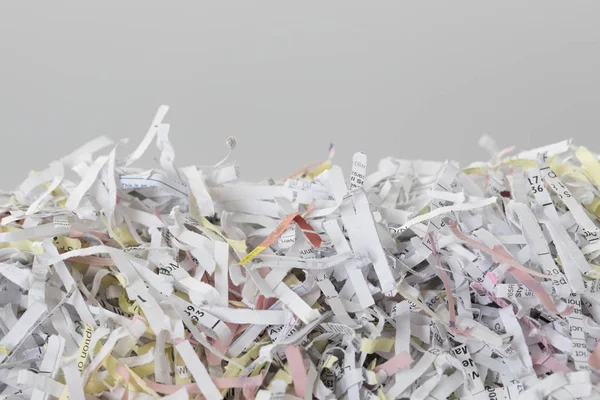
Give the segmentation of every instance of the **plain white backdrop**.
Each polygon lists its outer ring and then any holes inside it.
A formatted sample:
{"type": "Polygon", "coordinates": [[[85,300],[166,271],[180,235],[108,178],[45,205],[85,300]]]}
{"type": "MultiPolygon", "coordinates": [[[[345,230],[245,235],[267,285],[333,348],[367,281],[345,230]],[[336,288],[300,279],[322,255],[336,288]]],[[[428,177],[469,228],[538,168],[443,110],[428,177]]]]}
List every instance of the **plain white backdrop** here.
{"type": "Polygon", "coordinates": [[[0,108],[2,188],[10,189],[23,180],[31,169],[38,169],[97,135],[131,139],[126,149],[134,148],[146,131],[159,104],[171,105],[168,117],[179,166],[214,163],[226,154],[225,138],[233,134],[239,141],[234,157],[241,165],[242,179],[281,177],[308,163],[325,158],[330,141],[336,143],[336,163],[348,169],[352,152],[363,150],[369,155],[371,172],[377,159],[389,155],[402,158],[453,159],[467,163],[487,156],[476,144],[482,133],[492,134],[500,145],[528,148],[569,137],[599,151],[600,2],[588,1],[417,2],[387,1],[277,2],[273,1],[215,2],[154,1],[40,2],[3,2],[0,8],[0,108]]]}

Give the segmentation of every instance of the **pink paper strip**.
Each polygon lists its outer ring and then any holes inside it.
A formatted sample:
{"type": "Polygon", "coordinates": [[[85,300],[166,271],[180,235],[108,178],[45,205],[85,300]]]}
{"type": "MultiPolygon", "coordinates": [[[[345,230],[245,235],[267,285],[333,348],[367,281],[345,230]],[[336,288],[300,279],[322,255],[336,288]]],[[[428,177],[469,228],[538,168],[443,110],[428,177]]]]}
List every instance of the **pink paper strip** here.
{"type": "Polygon", "coordinates": [[[127,400],[128,398],[130,375],[126,368],[122,365],[120,364],[116,366],[116,371],[124,378],[125,382],[123,383],[125,388],[125,390],[122,397],[121,396],[121,400],[127,400]]]}
{"type": "Polygon", "coordinates": [[[301,398],[305,398],[305,393],[307,378],[307,374],[304,366],[304,362],[299,347],[295,345],[291,345],[286,348],[285,352],[291,373],[296,395],[301,398]]]}
{"type": "MultiPolygon", "coordinates": [[[[236,324],[226,323],[227,327],[231,330],[231,335],[224,339],[219,337],[212,345],[224,355],[232,342],[235,335],[236,335],[237,329],[239,325],[236,324]]],[[[206,354],[207,360],[209,365],[213,366],[220,365],[222,359],[218,356],[213,353],[208,349],[206,349],[206,354]]]]}
{"type": "Polygon", "coordinates": [[[561,364],[560,361],[553,357],[548,354],[544,354],[543,356],[533,362],[534,365],[538,365],[547,368],[553,372],[573,372],[570,368],[565,365],[561,364]]]}
{"type": "Polygon", "coordinates": [[[550,312],[564,316],[569,314],[575,309],[571,306],[567,307],[563,312],[559,313],[552,299],[532,276],[536,276],[546,278],[551,278],[550,276],[537,272],[523,266],[513,259],[511,255],[507,253],[503,247],[498,245],[492,249],[468,237],[459,230],[455,221],[450,221],[450,225],[452,230],[457,237],[491,256],[493,261],[510,266],[508,270],[514,277],[530,289],[550,312]]]}
{"type": "Polygon", "coordinates": [[[450,221],[450,226],[454,234],[460,239],[470,244],[476,248],[491,256],[493,261],[499,263],[509,265],[514,268],[522,271],[530,275],[546,278],[552,278],[549,276],[532,270],[521,265],[508,254],[504,250],[501,246],[496,246],[492,249],[467,236],[459,230],[455,221],[450,221]]]}
{"type": "Polygon", "coordinates": [[[594,350],[591,354],[588,360],[589,364],[598,370],[600,370],[600,341],[598,341],[596,346],[594,350]]]}
{"type": "Polygon", "coordinates": [[[410,354],[404,351],[402,351],[394,356],[384,363],[376,367],[374,371],[378,372],[382,370],[389,376],[393,375],[400,370],[410,365],[413,361],[413,360],[410,354]]]}
{"type": "Polygon", "coordinates": [[[545,291],[539,283],[533,279],[533,278],[522,271],[511,267],[508,270],[515,278],[529,288],[533,292],[546,308],[548,310],[553,313],[563,316],[569,315],[573,312],[574,308],[573,306],[569,306],[563,311],[559,313],[557,309],[550,296],[545,291]]]}

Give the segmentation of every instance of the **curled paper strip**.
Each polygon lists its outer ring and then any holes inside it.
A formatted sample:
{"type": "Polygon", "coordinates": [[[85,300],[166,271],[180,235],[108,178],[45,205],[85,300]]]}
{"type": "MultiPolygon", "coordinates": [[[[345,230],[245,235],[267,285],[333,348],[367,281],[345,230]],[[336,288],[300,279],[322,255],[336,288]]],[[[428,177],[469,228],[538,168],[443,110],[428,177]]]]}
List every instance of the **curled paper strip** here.
{"type": "Polygon", "coordinates": [[[170,125],[163,123],[169,108],[161,105],[141,143],[129,154],[106,137],[98,138],[32,174],[13,192],[0,195],[0,397],[8,399],[223,399],[504,399],[600,399],[600,166],[597,154],[568,140],[511,155],[514,148],[501,149],[487,136],[480,141],[492,158],[461,168],[453,162],[429,162],[387,158],[372,166],[363,152],[354,153],[350,172],[333,164],[334,148],[330,145],[326,158],[290,174],[254,184],[239,180],[239,167],[229,159],[239,145],[234,137],[226,138],[227,155],[214,165],[177,166],[169,139],[170,125]],[[156,143],[156,165],[140,166],[143,155],[156,143]]]}

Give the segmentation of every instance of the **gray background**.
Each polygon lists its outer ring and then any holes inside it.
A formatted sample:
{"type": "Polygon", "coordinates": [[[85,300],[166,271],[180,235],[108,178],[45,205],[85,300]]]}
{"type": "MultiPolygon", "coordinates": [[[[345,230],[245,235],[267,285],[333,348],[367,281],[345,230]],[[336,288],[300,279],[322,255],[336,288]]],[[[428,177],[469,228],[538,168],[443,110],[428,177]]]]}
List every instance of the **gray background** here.
{"type": "Polygon", "coordinates": [[[570,137],[600,151],[598,100],[600,85],[600,2],[505,1],[499,2],[285,2],[154,2],[150,1],[54,2],[2,2],[0,9],[0,122],[3,143],[0,160],[3,188],[10,188],[24,179],[30,169],[38,169],[95,136],[130,137],[129,150],[140,141],[160,103],[172,106],[168,117],[179,166],[214,163],[226,154],[225,137],[233,134],[239,139],[234,158],[241,164],[242,178],[281,177],[310,162],[325,158],[330,140],[337,146],[336,162],[348,169],[352,152],[362,150],[368,154],[373,170],[375,160],[387,155],[405,158],[451,158],[465,162],[488,157],[477,147],[477,140],[484,131],[495,137],[500,146],[515,144],[527,148],[570,137]]]}

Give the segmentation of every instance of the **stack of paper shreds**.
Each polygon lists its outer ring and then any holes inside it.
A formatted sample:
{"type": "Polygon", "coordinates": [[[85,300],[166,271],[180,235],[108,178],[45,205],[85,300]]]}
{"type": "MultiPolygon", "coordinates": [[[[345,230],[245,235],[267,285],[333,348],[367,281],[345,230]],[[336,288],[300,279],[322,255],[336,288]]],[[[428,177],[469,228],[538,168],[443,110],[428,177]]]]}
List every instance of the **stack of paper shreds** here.
{"type": "MultiPolygon", "coordinates": [[[[289,176],[251,184],[238,179],[238,167],[225,159],[212,167],[175,167],[168,125],[162,122],[168,108],[161,106],[141,144],[129,155],[107,138],[100,137],[27,178],[16,191],[2,195],[0,246],[0,390],[2,399],[148,399],[152,398],[319,399],[600,399],[600,224],[600,165],[597,154],[567,141],[520,153],[499,149],[485,136],[480,143],[492,159],[460,169],[453,162],[428,162],[386,158],[374,166],[363,153],[355,153],[349,173],[332,164],[333,147],[327,160],[309,166],[289,176]],[[155,143],[160,155],[156,163],[140,169],[139,158],[155,143]]],[[[226,142],[233,151],[235,138],[226,142]]]]}

